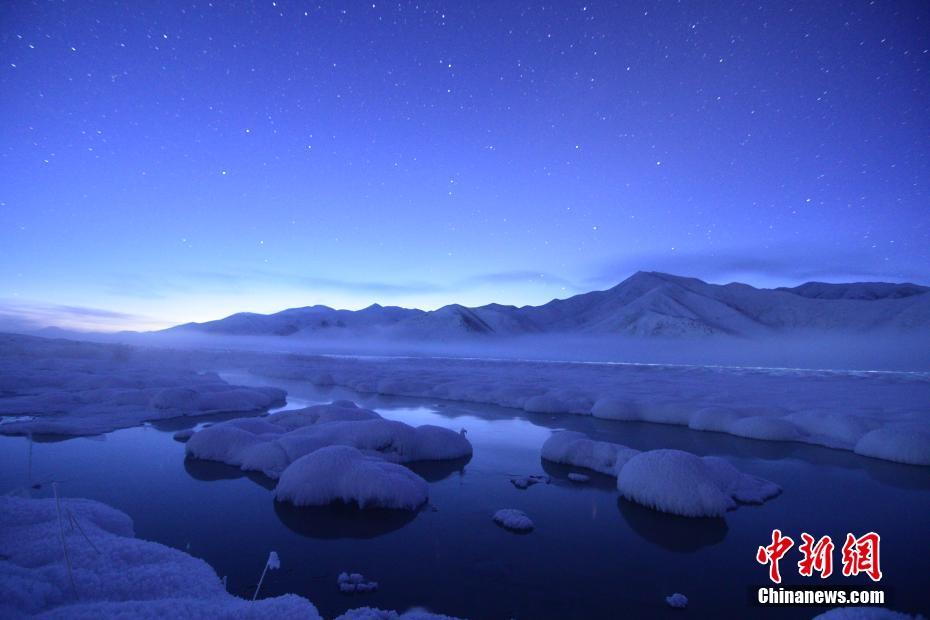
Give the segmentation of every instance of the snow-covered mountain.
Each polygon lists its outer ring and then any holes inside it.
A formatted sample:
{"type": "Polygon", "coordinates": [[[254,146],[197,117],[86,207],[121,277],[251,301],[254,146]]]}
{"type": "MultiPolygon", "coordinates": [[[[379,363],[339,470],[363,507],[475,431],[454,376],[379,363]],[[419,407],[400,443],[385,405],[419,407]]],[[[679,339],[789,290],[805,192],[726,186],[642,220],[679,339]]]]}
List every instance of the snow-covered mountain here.
{"type": "Polygon", "coordinates": [[[477,335],[519,335],[539,333],[570,333],[680,336],[722,334],[743,336],[772,334],[792,330],[815,330],[862,332],[877,330],[930,331],[930,288],[911,284],[873,283],[831,284],[812,282],[793,288],[761,289],[738,283],[723,285],[709,284],[698,279],[653,272],[639,272],[612,288],[551,301],[543,305],[518,307],[493,304],[472,308],[454,304],[430,311],[373,305],[360,311],[335,310],[324,305],[291,309],[269,315],[242,313],[214,321],[177,326],[171,330],[240,335],[313,335],[360,334],[443,340],[477,335]]]}

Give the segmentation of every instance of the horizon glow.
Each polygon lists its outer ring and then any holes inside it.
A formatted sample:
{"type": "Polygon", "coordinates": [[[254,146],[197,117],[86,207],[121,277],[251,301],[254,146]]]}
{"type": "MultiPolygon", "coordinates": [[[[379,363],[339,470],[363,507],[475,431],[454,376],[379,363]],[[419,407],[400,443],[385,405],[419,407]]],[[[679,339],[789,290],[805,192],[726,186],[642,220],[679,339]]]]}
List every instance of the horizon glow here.
{"type": "Polygon", "coordinates": [[[0,321],[96,330],[151,329],[249,311],[266,313],[315,303],[354,310],[375,303],[432,309],[449,303],[534,305],[617,284],[637,270],[658,270],[720,283],[742,281],[759,287],[792,286],[808,281],[930,281],[930,148],[930,7],[927,3],[745,6],[686,6],[653,2],[615,6],[597,3],[333,3],[321,6],[283,0],[253,4],[156,2],[122,6],[93,0],[75,4],[6,4],[0,7],[0,249],[0,321]]]}

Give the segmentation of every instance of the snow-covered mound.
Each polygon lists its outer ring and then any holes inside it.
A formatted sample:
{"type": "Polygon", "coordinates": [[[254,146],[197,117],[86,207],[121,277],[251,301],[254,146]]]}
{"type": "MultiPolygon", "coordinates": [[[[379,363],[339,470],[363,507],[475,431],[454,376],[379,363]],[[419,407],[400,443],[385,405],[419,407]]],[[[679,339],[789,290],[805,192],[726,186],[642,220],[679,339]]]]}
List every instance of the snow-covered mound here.
{"type": "Polygon", "coordinates": [[[552,434],[542,447],[542,458],[554,462],[571,466],[582,467],[612,476],[616,476],[620,468],[631,458],[640,452],[637,450],[613,443],[592,440],[582,433],[571,431],[561,431],[552,434]]]}
{"type": "Polygon", "coordinates": [[[214,373],[201,373],[187,367],[183,358],[164,360],[134,355],[131,349],[117,346],[19,337],[0,336],[0,420],[0,434],[42,433],[76,435],[95,434],[140,424],[144,421],[218,413],[254,414],[285,403],[285,391],[270,387],[242,387],[229,384],[214,373]]]}
{"type": "Polygon", "coordinates": [[[516,509],[501,509],[496,511],[492,518],[495,523],[506,529],[518,532],[528,532],[533,530],[535,525],[531,519],[523,511],[516,509]]]}
{"type": "Polygon", "coordinates": [[[350,401],[338,401],[328,405],[320,405],[259,418],[240,418],[211,425],[193,435],[186,445],[186,453],[192,457],[223,462],[250,471],[259,471],[271,478],[279,478],[286,469],[300,458],[324,447],[336,445],[353,447],[365,453],[396,463],[463,458],[472,455],[472,446],[463,434],[432,425],[414,427],[397,421],[385,420],[375,412],[359,408],[350,401]]]}
{"type": "MultiPolygon", "coordinates": [[[[254,372],[279,378],[310,381],[342,386],[359,392],[463,401],[517,408],[530,412],[586,414],[604,418],[684,425],[696,430],[722,432],[753,439],[802,442],[858,452],[864,455],[918,465],[928,465],[927,445],[921,438],[930,435],[930,373],[867,372],[592,363],[436,358],[363,358],[312,356],[290,356],[285,365],[273,361],[253,367],[254,372]]],[[[599,459],[600,463],[580,465],[611,474],[611,455],[602,447],[591,445],[573,450],[592,450],[589,459],[599,459]]],[[[550,459],[573,465],[570,457],[550,459]]]]}
{"type": "Polygon", "coordinates": [[[318,449],[297,459],[283,471],[275,491],[275,498],[280,501],[288,501],[298,506],[324,506],[335,502],[354,503],[361,508],[382,508],[414,510],[426,502],[428,495],[428,484],[424,479],[405,467],[377,457],[365,455],[356,448],[343,445],[335,445],[318,449]]]}
{"type": "Polygon", "coordinates": [[[0,498],[0,616],[39,615],[43,618],[198,618],[211,617],[320,619],[319,614],[310,602],[298,596],[290,595],[250,602],[228,594],[213,569],[203,561],[173,548],[134,538],[132,522],[125,514],[100,503],[81,499],[61,499],[64,527],[60,529],[55,499],[30,499],[6,496],[0,498]],[[64,560],[60,536],[64,536],[72,569],[73,589],[64,560]],[[81,528],[69,527],[71,517],[81,528]]]}
{"type": "Polygon", "coordinates": [[[641,452],[619,444],[591,440],[580,432],[560,431],[552,434],[544,444],[541,453],[543,459],[572,466],[583,467],[616,477],[618,490],[625,498],[656,510],[689,517],[717,517],[736,507],[738,503],[761,503],[779,493],[781,489],[772,482],[740,472],[726,461],[717,457],[699,457],[687,452],[663,449],[641,452]]]}
{"type": "Polygon", "coordinates": [[[717,457],[699,457],[690,453],[677,450],[662,449],[642,452],[632,458],[618,470],[617,488],[625,498],[656,510],[688,517],[718,517],[736,507],[737,503],[761,503],[779,493],[780,489],[777,485],[757,477],[741,473],[726,461],[717,457]]]}

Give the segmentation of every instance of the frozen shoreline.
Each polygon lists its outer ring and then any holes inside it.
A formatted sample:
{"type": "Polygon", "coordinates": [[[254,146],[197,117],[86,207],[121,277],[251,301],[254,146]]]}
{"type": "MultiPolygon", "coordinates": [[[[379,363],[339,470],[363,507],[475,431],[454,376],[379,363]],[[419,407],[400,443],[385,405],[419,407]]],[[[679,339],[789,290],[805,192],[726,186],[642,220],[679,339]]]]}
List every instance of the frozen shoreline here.
{"type": "Polygon", "coordinates": [[[852,451],[862,455],[914,465],[930,465],[930,373],[810,371],[806,370],[519,361],[441,358],[399,358],[307,356],[290,355],[278,360],[266,358],[248,369],[253,374],[281,379],[310,382],[318,386],[338,386],[364,393],[451,400],[516,408],[532,413],[593,415],[598,418],[682,425],[695,430],[722,432],[741,437],[775,441],[793,441],[852,451]]]}

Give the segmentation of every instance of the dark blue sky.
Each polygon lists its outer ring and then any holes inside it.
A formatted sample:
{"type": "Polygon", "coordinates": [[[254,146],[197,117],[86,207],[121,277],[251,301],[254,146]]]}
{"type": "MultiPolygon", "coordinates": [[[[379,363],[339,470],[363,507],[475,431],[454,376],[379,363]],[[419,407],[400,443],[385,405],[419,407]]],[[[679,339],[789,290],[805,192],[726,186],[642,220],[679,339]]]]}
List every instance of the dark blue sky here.
{"type": "Polygon", "coordinates": [[[719,281],[740,280],[763,286],[850,279],[930,281],[930,5],[924,2],[683,3],[521,2],[312,3],[283,0],[251,3],[79,2],[5,2],[0,5],[0,136],[0,303],[10,312],[68,325],[145,326],[318,303],[357,308],[375,301],[430,308],[447,303],[533,303],[614,284],[638,269],[657,269],[719,281]]]}

